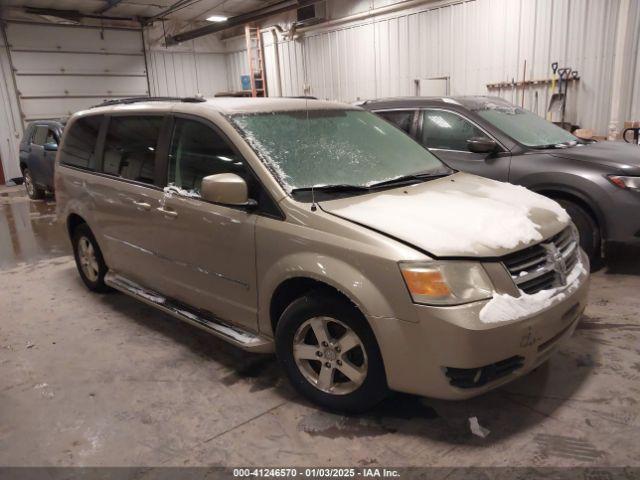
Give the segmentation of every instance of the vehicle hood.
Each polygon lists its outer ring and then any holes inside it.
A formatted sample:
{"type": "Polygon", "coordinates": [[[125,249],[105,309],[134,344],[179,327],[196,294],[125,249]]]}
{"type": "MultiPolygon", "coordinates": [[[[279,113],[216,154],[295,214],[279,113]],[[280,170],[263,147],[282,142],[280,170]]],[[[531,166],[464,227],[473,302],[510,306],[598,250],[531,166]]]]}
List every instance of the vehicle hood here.
{"type": "Polygon", "coordinates": [[[319,206],[325,211],[408,243],[436,257],[495,257],[519,250],[528,245],[536,243],[561,231],[570,221],[566,211],[556,202],[521,187],[463,173],[456,174],[418,184],[351,197],[322,202],[319,206]]]}
{"type": "Polygon", "coordinates": [[[571,159],[609,166],[623,171],[630,174],[640,174],[640,147],[636,145],[630,144],[623,142],[613,142],[607,141],[583,145],[565,149],[555,149],[547,152],[551,155],[561,158],[571,159]]]}

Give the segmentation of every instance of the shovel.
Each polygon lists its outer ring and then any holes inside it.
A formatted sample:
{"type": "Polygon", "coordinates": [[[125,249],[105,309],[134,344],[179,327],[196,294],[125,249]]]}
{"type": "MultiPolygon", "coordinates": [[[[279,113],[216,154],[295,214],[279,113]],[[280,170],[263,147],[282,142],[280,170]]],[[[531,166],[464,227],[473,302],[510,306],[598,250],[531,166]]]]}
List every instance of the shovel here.
{"type": "MultiPolygon", "coordinates": [[[[556,113],[561,111],[564,100],[564,94],[562,91],[562,76],[558,85],[558,88],[559,91],[552,94],[549,104],[547,112],[549,113],[548,120],[552,120],[551,114],[556,113]]],[[[553,75],[551,87],[551,91],[555,90],[556,80],[556,74],[558,71],[558,61],[551,64],[553,75]]]]}

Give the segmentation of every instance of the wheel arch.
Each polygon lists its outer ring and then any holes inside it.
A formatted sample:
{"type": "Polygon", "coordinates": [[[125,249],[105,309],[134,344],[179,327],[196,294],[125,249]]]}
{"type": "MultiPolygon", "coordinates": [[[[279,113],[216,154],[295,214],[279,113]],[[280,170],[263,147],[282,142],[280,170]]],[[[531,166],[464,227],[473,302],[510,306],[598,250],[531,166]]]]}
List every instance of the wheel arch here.
{"type": "Polygon", "coordinates": [[[82,224],[87,224],[86,220],[83,217],[76,213],[71,213],[67,218],[66,225],[69,236],[71,238],[73,237],[73,233],[78,226],[82,224]]]}
{"type": "Polygon", "coordinates": [[[272,332],[275,332],[277,323],[285,309],[296,299],[312,291],[323,291],[330,295],[334,295],[342,298],[348,301],[362,313],[361,309],[358,306],[349,296],[335,287],[324,282],[313,278],[302,276],[298,276],[289,278],[281,282],[276,288],[271,297],[269,308],[269,318],[272,332]]]}
{"type": "Polygon", "coordinates": [[[604,215],[596,203],[586,194],[579,190],[562,185],[543,185],[535,187],[529,187],[535,192],[552,199],[561,199],[573,202],[585,210],[592,218],[596,223],[600,231],[601,238],[606,238],[606,223],[604,215]]]}
{"type": "Polygon", "coordinates": [[[259,328],[262,333],[272,336],[275,331],[275,326],[284,308],[296,298],[313,289],[322,289],[347,299],[351,303],[361,312],[375,333],[375,327],[367,318],[371,316],[394,317],[393,307],[386,297],[377,287],[373,281],[353,266],[339,259],[308,252],[300,252],[285,256],[273,264],[265,274],[261,276],[259,298],[259,328]],[[340,279],[348,279],[348,282],[340,282],[340,279]]]}

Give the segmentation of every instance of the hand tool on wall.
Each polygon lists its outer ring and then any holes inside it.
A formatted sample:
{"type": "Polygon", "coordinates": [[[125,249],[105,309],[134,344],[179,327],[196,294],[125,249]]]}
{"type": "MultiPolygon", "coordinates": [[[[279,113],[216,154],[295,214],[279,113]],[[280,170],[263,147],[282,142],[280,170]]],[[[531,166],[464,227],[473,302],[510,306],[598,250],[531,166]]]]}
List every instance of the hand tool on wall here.
{"type": "Polygon", "coordinates": [[[561,109],[561,128],[565,129],[565,120],[566,106],[567,92],[568,82],[571,75],[572,71],[571,67],[567,67],[558,69],[558,74],[560,78],[559,91],[562,96],[561,98],[562,102],[561,109]]]}
{"type": "Polygon", "coordinates": [[[552,79],[550,89],[551,97],[548,109],[547,118],[548,122],[552,120],[552,116],[554,103],[553,104],[554,99],[556,84],[556,75],[558,68],[558,62],[554,62],[551,64],[552,74],[552,79]]]}
{"type": "Polygon", "coordinates": [[[526,72],[527,62],[525,58],[524,63],[523,71],[522,86],[522,93],[521,106],[524,110],[525,95],[526,83],[525,85],[526,79],[526,72]]]}
{"type": "Polygon", "coordinates": [[[548,114],[546,119],[550,121],[553,119],[553,112],[559,112],[562,106],[562,80],[559,84],[557,93],[555,90],[556,88],[556,84],[558,69],[558,62],[553,62],[551,65],[551,69],[553,72],[551,79],[551,98],[549,101],[549,107],[547,110],[548,114]]]}

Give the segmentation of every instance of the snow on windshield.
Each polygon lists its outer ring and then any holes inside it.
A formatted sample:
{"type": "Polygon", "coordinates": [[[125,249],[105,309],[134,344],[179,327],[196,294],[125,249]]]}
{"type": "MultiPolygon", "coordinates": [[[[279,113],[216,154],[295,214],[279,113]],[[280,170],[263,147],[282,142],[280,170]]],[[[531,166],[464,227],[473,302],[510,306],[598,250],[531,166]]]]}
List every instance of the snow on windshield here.
{"type": "Polygon", "coordinates": [[[239,127],[245,139],[289,193],[295,188],[306,188],[314,186],[343,184],[361,186],[368,186],[375,183],[419,172],[440,170],[444,167],[438,159],[400,130],[379,117],[368,112],[356,110],[312,110],[277,112],[266,114],[245,114],[232,116],[231,120],[239,127]]]}

